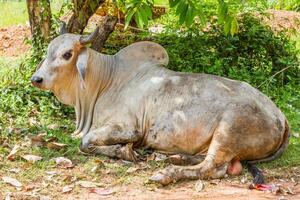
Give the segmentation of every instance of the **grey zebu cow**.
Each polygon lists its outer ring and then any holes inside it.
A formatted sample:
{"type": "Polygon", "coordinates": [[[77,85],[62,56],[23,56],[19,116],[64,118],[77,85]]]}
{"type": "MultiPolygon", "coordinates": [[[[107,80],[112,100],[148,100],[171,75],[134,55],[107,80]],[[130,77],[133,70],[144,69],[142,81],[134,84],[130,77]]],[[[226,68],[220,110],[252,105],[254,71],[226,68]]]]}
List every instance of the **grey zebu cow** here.
{"type": "Polygon", "coordinates": [[[85,46],[93,40],[98,30],[87,37],[68,33],[60,35],[51,42],[49,46],[47,56],[33,76],[32,81],[34,85],[43,89],[52,91],[61,102],[75,107],[77,123],[75,134],[82,136],[81,150],[89,153],[102,154],[112,157],[134,161],[136,156],[132,148],[144,146],[170,154],[178,154],[184,159],[191,161],[194,166],[171,166],[153,176],[152,180],[165,184],[183,179],[216,178],[224,176],[227,170],[234,162],[245,160],[253,162],[269,161],[279,156],[287,146],[288,142],[289,128],[285,117],[270,99],[263,94],[246,83],[206,74],[195,74],[175,72],[164,68],[168,63],[168,55],[164,48],[154,42],[141,42],[135,43],[123,49],[114,55],[103,55],[85,46]]]}

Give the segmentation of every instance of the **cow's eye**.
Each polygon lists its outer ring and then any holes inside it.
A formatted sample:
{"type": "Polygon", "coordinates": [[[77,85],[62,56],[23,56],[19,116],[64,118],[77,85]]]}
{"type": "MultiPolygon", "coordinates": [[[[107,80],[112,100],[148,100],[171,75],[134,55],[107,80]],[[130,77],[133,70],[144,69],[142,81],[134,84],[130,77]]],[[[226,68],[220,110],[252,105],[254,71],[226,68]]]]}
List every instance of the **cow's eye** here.
{"type": "Polygon", "coordinates": [[[73,52],[69,51],[63,54],[63,58],[66,60],[68,60],[72,57],[72,53],[73,52]]]}

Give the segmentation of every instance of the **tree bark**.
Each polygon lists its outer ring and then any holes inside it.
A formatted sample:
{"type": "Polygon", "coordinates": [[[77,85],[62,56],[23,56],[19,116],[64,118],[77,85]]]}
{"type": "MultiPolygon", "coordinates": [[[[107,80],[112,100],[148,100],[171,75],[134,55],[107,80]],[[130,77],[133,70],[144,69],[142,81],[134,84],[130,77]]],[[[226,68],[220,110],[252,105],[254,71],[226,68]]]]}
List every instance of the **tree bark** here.
{"type": "Polygon", "coordinates": [[[27,6],[32,37],[33,37],[33,41],[36,42],[40,39],[44,40],[45,41],[49,41],[50,37],[51,25],[51,12],[50,1],[48,0],[27,0],[27,6]]]}
{"type": "Polygon", "coordinates": [[[106,1],[104,0],[73,0],[73,5],[74,5],[73,9],[73,13],[67,25],[68,32],[82,34],[84,29],[86,26],[90,17],[93,15],[100,5],[104,3],[106,1]]]}
{"type": "Polygon", "coordinates": [[[108,38],[111,33],[112,33],[117,22],[117,18],[112,16],[106,15],[108,16],[105,16],[102,22],[99,26],[99,32],[96,38],[92,44],[91,48],[99,52],[100,52],[104,44],[108,38]]]}

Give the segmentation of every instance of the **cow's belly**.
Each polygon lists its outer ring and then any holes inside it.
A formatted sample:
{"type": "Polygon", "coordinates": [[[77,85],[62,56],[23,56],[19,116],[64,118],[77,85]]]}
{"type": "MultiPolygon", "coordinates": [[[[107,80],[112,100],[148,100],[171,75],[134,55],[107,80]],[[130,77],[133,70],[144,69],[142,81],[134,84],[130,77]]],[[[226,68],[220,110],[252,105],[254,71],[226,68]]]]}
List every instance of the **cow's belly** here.
{"type": "Polygon", "coordinates": [[[155,149],[166,152],[173,153],[201,154],[206,153],[213,134],[213,129],[217,124],[218,112],[212,112],[208,114],[205,112],[195,112],[195,107],[193,112],[176,110],[173,112],[169,112],[163,115],[156,120],[152,127],[150,127],[147,133],[146,142],[146,146],[155,149]]]}

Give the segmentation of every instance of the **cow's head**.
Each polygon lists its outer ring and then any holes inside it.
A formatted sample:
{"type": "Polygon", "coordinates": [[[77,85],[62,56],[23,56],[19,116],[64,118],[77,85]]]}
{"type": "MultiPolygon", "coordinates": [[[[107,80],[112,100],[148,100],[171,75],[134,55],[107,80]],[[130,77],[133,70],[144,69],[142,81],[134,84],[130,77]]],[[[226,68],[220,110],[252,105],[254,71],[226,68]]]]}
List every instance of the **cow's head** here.
{"type": "Polygon", "coordinates": [[[85,45],[93,41],[97,35],[99,28],[97,27],[95,31],[89,35],[85,36],[78,35],[67,33],[66,32],[65,24],[62,24],[60,31],[60,35],[50,42],[47,53],[46,57],[39,65],[38,69],[33,75],[31,79],[32,84],[35,86],[45,90],[55,90],[55,88],[64,85],[70,84],[72,79],[75,77],[79,77],[84,86],[84,81],[85,71],[87,63],[87,50],[85,45]]]}

